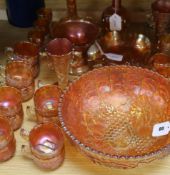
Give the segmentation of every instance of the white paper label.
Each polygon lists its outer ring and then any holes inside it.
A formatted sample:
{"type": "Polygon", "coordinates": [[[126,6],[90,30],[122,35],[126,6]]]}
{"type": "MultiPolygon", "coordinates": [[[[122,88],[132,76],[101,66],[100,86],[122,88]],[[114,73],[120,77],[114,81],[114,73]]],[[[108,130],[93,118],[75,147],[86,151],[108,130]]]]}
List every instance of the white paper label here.
{"type": "Polygon", "coordinates": [[[53,105],[52,102],[48,102],[46,103],[47,109],[52,110],[53,109],[53,105]]]}
{"type": "Polygon", "coordinates": [[[170,130],[170,122],[163,122],[165,123],[161,123],[154,125],[152,135],[154,137],[164,136],[169,134],[170,130]]]}
{"type": "Polygon", "coordinates": [[[123,60],[123,55],[116,54],[112,53],[106,53],[105,56],[109,59],[115,61],[119,61],[119,62],[123,60]]]}
{"type": "Polygon", "coordinates": [[[112,31],[116,30],[114,31],[120,31],[122,28],[122,20],[121,16],[117,15],[119,14],[114,13],[109,19],[110,26],[110,30],[112,31]]]}

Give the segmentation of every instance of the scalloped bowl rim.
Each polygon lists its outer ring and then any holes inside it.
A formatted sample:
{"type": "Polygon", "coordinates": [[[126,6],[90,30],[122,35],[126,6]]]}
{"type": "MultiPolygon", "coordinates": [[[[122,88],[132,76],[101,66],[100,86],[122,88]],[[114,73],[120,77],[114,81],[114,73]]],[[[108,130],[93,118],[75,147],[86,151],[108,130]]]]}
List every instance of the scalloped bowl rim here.
{"type": "Polygon", "coordinates": [[[95,69],[92,70],[84,74],[69,84],[63,92],[63,93],[60,97],[58,107],[58,114],[59,120],[64,131],[69,137],[73,142],[74,143],[83,150],[89,151],[93,153],[104,157],[116,159],[125,159],[127,160],[132,159],[136,159],[147,158],[155,156],[160,154],[163,152],[169,151],[170,153],[170,144],[169,144],[164,147],[163,147],[156,151],[148,153],[148,154],[132,156],[126,156],[120,155],[122,156],[107,154],[101,151],[97,151],[97,150],[86,145],[78,140],[69,130],[66,126],[63,119],[62,112],[62,105],[64,97],[67,92],[69,92],[70,88],[75,83],[78,81],[92,72],[100,70],[110,68],[108,67],[125,68],[134,68],[139,70],[144,70],[147,72],[151,73],[160,77],[168,81],[168,79],[167,79],[161,75],[156,72],[153,71],[146,68],[144,68],[133,66],[119,65],[117,66],[105,66],[101,68],[95,69]]]}

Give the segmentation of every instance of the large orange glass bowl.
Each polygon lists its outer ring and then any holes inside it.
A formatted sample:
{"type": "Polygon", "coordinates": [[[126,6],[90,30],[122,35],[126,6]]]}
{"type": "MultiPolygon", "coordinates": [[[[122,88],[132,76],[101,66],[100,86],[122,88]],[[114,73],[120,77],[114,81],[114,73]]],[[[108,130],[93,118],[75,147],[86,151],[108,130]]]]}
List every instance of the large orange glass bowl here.
{"type": "Polygon", "coordinates": [[[149,70],[135,67],[125,66],[111,66],[94,70],[85,74],[73,83],[72,83],[61,97],[59,107],[59,116],[61,124],[65,132],[76,147],[94,162],[105,166],[123,168],[133,168],[139,165],[139,164],[148,163],[156,159],[164,157],[169,153],[170,135],[155,137],[152,136],[153,128],[156,124],[164,122],[170,121],[170,88],[169,81],[160,75],[149,70]]]}

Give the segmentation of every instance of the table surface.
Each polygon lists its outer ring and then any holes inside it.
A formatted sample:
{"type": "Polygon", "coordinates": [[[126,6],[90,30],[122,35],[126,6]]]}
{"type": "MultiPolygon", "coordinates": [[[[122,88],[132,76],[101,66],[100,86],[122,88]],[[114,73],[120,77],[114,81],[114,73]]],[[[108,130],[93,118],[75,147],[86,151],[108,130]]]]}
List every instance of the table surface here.
{"type": "MultiPolygon", "coordinates": [[[[20,174],[29,175],[40,174],[44,175],[47,174],[54,175],[58,174],[67,175],[170,175],[170,156],[165,158],[161,160],[158,160],[147,165],[133,169],[128,170],[124,170],[112,168],[108,168],[96,165],[91,162],[85,157],[78,152],[67,140],[65,141],[66,151],[65,160],[61,167],[56,170],[52,171],[45,171],[38,168],[31,160],[27,159],[22,155],[21,150],[21,144],[29,144],[24,141],[19,134],[20,130],[17,130],[15,134],[17,142],[17,148],[16,153],[14,157],[8,161],[0,164],[0,175],[11,175],[20,174]]],[[[10,25],[5,21],[0,21],[0,63],[5,64],[6,60],[3,54],[4,47],[12,45],[16,42],[21,40],[25,40],[27,33],[29,29],[23,29],[14,27],[10,25]]],[[[46,60],[41,60],[41,67],[40,76],[37,78],[41,80],[45,83],[51,83],[55,82],[56,78],[54,72],[48,69],[46,60]]],[[[31,100],[23,104],[25,116],[24,122],[22,127],[29,131],[35,124],[34,122],[28,120],[28,117],[25,112],[26,105],[32,105],[32,100],[31,100]]]]}

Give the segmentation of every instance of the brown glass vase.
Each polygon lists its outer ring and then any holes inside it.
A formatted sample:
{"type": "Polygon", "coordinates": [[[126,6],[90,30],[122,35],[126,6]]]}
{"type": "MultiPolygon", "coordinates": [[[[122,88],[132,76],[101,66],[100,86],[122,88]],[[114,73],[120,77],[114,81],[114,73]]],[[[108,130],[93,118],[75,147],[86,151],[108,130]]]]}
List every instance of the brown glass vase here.
{"type": "Polygon", "coordinates": [[[121,17],[122,19],[122,27],[125,27],[127,23],[127,14],[126,10],[122,5],[121,0],[112,0],[112,5],[107,7],[106,10],[105,8],[102,14],[102,27],[104,31],[111,31],[110,26],[110,21],[109,21],[111,16],[115,13],[121,17]]]}
{"type": "Polygon", "coordinates": [[[170,31],[170,27],[169,29],[170,23],[170,0],[157,0],[153,2],[151,6],[152,10],[153,18],[154,18],[155,32],[156,37],[158,38],[162,35],[166,33],[169,33],[170,31]]]}

